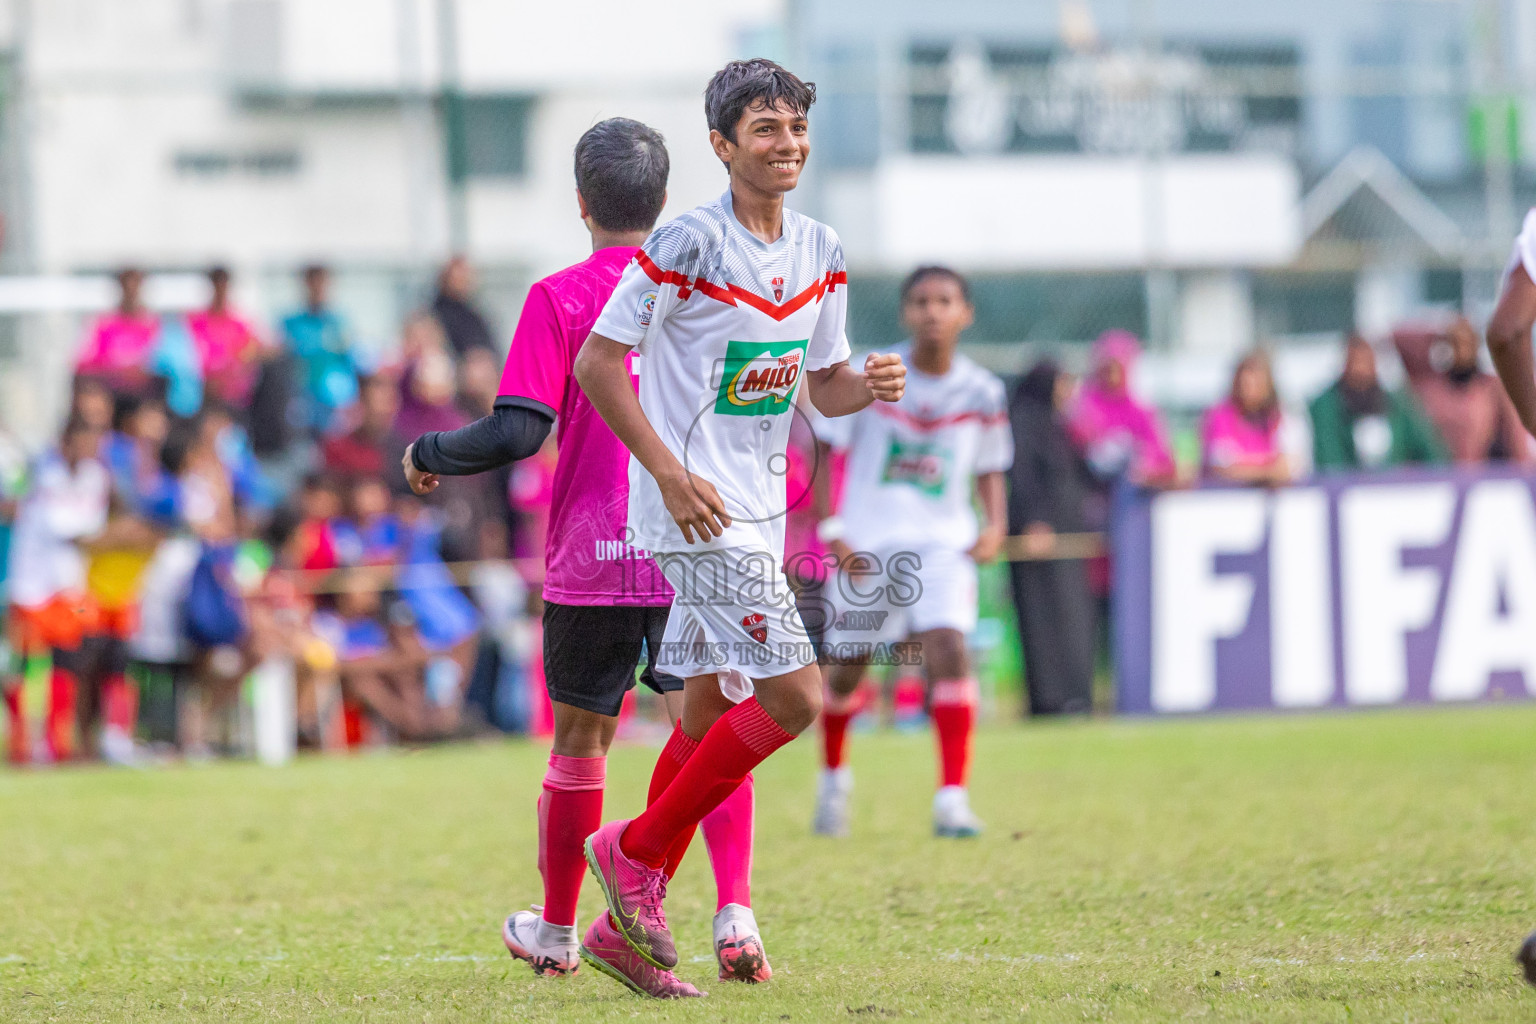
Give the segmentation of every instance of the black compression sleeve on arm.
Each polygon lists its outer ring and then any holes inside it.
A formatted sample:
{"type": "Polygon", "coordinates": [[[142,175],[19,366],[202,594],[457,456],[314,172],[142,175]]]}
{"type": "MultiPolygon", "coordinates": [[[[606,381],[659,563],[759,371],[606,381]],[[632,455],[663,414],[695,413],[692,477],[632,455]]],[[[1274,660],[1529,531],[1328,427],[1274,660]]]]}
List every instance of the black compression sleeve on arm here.
{"type": "Polygon", "coordinates": [[[428,432],[417,440],[412,449],[412,460],[418,470],[441,475],[468,475],[487,471],[530,456],[542,446],[552,427],[555,417],[554,409],[530,399],[504,396],[497,399],[491,414],[460,429],[443,432],[428,432]]]}

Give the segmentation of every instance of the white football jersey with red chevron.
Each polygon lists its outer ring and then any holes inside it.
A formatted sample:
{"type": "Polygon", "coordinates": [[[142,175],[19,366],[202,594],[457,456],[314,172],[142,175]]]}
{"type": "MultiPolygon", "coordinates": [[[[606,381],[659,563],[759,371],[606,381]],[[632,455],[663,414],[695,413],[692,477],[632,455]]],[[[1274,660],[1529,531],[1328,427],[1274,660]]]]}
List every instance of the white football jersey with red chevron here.
{"type": "Polygon", "coordinates": [[[785,452],[796,399],[804,374],[847,360],[845,260],[837,235],[825,225],[786,209],[780,239],[768,244],[749,233],[735,220],[730,192],[657,228],[628,267],[594,328],[595,333],[636,348],[641,408],[663,441],[691,472],[714,484],[734,521],[721,538],[689,546],[666,510],[657,485],[635,459],[631,458],[629,520],[634,545],[656,552],[756,548],[782,558],[787,505],[785,452]]]}
{"type": "Polygon", "coordinates": [[[996,376],[958,352],[947,374],[939,376],[926,375],[912,366],[909,342],[894,348],[908,366],[905,394],[898,403],[875,403],[855,415],[834,420],[825,431],[834,447],[848,450],[841,508],[845,541],[856,550],[882,552],[937,544],[956,550],[968,550],[976,539],[978,526],[972,500],[974,477],[983,473],[1006,470],[1012,466],[1013,446],[1004,386],[996,376]]]}

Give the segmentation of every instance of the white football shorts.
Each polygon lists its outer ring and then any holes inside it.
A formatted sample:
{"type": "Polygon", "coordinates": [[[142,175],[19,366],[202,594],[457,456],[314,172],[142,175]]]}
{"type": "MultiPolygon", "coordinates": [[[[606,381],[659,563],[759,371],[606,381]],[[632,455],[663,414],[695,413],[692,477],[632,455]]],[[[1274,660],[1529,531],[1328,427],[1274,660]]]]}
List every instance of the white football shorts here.
{"type": "Polygon", "coordinates": [[[816,662],[815,650],[803,624],[779,559],[763,549],[741,548],[718,551],[657,553],[654,558],[674,590],[674,598],[656,667],[681,677],[719,673],[723,694],[737,702],[753,694],[751,680],[779,676],[816,662]]]}
{"type": "Polygon", "coordinates": [[[941,628],[953,629],[967,635],[975,630],[977,622],[977,566],[967,553],[940,547],[925,547],[920,549],[867,553],[869,573],[838,572],[827,588],[828,623],[824,638],[824,651],[835,660],[852,659],[851,645],[890,645],[908,639],[914,634],[941,628]]]}

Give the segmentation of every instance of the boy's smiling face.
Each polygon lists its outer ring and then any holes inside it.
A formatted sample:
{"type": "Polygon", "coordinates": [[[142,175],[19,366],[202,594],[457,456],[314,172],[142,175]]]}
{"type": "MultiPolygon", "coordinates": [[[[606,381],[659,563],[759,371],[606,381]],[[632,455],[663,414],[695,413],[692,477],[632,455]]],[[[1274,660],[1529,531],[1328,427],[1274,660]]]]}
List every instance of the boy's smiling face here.
{"type": "Polygon", "coordinates": [[[810,150],[806,113],[782,105],[772,106],[759,99],[744,111],[734,130],[734,139],[727,138],[718,131],[711,131],[711,142],[717,157],[728,165],[732,179],[762,193],[783,194],[796,188],[810,150]]]}

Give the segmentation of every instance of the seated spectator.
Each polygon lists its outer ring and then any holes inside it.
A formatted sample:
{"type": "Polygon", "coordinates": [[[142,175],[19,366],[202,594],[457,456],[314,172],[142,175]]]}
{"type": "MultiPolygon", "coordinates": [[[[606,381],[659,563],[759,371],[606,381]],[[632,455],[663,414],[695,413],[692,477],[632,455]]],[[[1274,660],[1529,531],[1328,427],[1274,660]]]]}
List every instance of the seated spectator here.
{"type": "Polygon", "coordinates": [[[138,268],[127,267],[117,274],[120,296],[117,308],[94,321],[76,360],[76,373],[101,378],[115,391],[142,392],[148,389],[154,353],[161,334],[161,320],[144,305],[142,298],[144,275],[138,268]]]}
{"type": "Polygon", "coordinates": [[[18,501],[24,492],[27,464],[25,452],[21,445],[0,424],[0,607],[5,606],[11,529],[14,522],[18,501]]]}
{"type": "Polygon", "coordinates": [[[469,421],[473,421],[491,413],[498,394],[501,372],[496,355],[487,348],[471,348],[460,359],[458,367],[456,405],[469,421]]]}
{"type": "Polygon", "coordinates": [[[201,545],[183,610],[184,626],[193,650],[192,667],[177,701],[177,742],[185,758],[204,761],[213,755],[215,726],[224,720],[236,697],[241,680],[254,664],[247,645],[249,637],[242,596],[235,581],[233,567],[243,519],[235,479],[221,454],[219,441],[224,425],[218,415],[206,414],[178,426],[166,443],[166,465],[179,479],[182,519],[201,545]]]}
{"type": "Polygon", "coordinates": [[[1283,416],[1269,359],[1263,352],[1253,352],[1240,361],[1235,369],[1228,398],[1207,412],[1202,427],[1202,472],[1211,478],[1239,483],[1279,486],[1292,480],[1291,465],[1282,445],[1281,432],[1283,416]]]}
{"type": "Polygon", "coordinates": [[[1398,331],[1393,336],[1412,388],[1430,422],[1434,425],[1455,463],[1466,464],[1490,462],[1532,462],[1532,452],[1528,438],[1511,403],[1497,378],[1479,367],[1479,337],[1466,317],[1458,317],[1444,333],[1398,331]]]}
{"type": "Polygon", "coordinates": [[[349,433],[328,438],[321,447],[326,472],[345,478],[372,477],[385,480],[385,474],[396,467],[404,450],[404,443],[396,435],[394,425],[400,406],[400,394],[396,381],[383,374],[373,374],[361,381],[358,425],[349,433]]]}
{"type": "MultiPolygon", "coordinates": [[[[402,399],[400,414],[396,417],[395,432],[400,442],[398,452],[403,456],[406,439],[419,437],[430,431],[452,431],[470,422],[455,404],[455,381],[452,362],[444,347],[427,341],[420,349],[416,359],[405,367],[401,382],[402,399]]],[[[444,555],[455,562],[476,558],[480,548],[480,523],[497,516],[488,486],[490,479],[472,476],[444,477],[439,487],[419,500],[436,511],[441,530],[444,555]]],[[[402,474],[393,478],[399,491],[408,489],[402,474]]],[[[430,319],[422,318],[429,329],[418,333],[434,333],[438,330],[430,319]]]]}
{"type": "Polygon", "coordinates": [[[1131,392],[1130,381],[1140,349],[1139,341],[1129,331],[1115,330],[1102,334],[1094,346],[1091,369],[1068,416],[1068,428],[1093,470],[1102,481],[1125,478],[1142,485],[1157,486],[1175,483],[1177,470],[1161,416],[1153,407],[1138,400],[1131,392]]]}
{"type": "Polygon", "coordinates": [[[393,565],[400,560],[404,533],[403,523],[392,513],[392,494],[381,477],[359,477],[353,482],[350,499],[350,516],[333,524],[332,535],[338,559],[343,566],[393,565]]]}
{"type": "Polygon", "coordinates": [[[469,422],[456,405],[456,381],[453,360],[442,348],[428,346],[404,368],[399,385],[401,395],[400,410],[394,427],[401,436],[414,437],[431,430],[441,431],[454,430],[469,422]]]}
{"type": "Polygon", "coordinates": [[[0,685],[9,718],[10,758],[19,764],[33,760],[34,752],[51,761],[67,761],[76,755],[76,705],[82,661],[80,648],[85,635],[95,628],[95,611],[86,593],[86,564],[79,542],[100,532],[106,526],[111,492],[110,476],[97,458],[102,434],[83,420],[71,419],[65,426],[57,450],[44,456],[35,468],[31,489],[19,504],[10,545],[9,617],[17,665],[23,670],[30,657],[51,652],[52,670],[47,690],[44,734],[35,747],[26,727],[31,716],[25,709],[21,674],[0,676],[0,685]]]}
{"type": "Polygon", "coordinates": [[[163,403],[157,399],[126,395],[118,400],[113,431],[106,437],[102,450],[102,460],[111,473],[115,500],[119,501],[126,512],[161,527],[173,526],[177,517],[178,491],[174,477],[165,470],[162,457],[170,426],[170,419],[163,403]]]}
{"type": "Polygon", "coordinates": [[[1315,468],[1320,471],[1337,470],[1380,469],[1413,464],[1436,464],[1446,462],[1446,453],[1441,440],[1409,394],[1387,390],[1379,379],[1376,352],[1360,335],[1351,335],[1346,344],[1344,367],[1340,379],[1312,401],[1309,408],[1312,424],[1315,468]]]}
{"type": "MultiPolygon", "coordinates": [[[[255,456],[245,430],[228,407],[216,402],[209,402],[198,418],[232,484],[237,505],[243,516],[262,518],[278,504],[282,496],[255,456]]],[[[242,529],[242,535],[251,532],[242,529]]]]}
{"type": "Polygon", "coordinates": [[[476,655],[481,615],[457,585],[443,560],[443,530],[437,516],[414,497],[402,495],[395,502],[394,516],[402,525],[397,584],[403,603],[410,609],[422,647],[429,653],[429,695],[445,729],[457,728],[476,655]]]}
{"type": "Polygon", "coordinates": [[[294,563],[297,568],[313,571],[330,570],[341,565],[335,535],[336,526],[343,509],[340,492],[334,480],[324,475],[314,475],[306,480],[298,498],[299,521],[293,543],[294,563]]]}
{"type": "Polygon", "coordinates": [[[465,256],[453,256],[445,265],[438,278],[438,290],[431,307],[431,312],[445,333],[454,354],[461,359],[476,349],[483,349],[491,355],[494,363],[496,354],[492,331],[483,316],[472,303],[476,282],[473,268],[465,256]]]}
{"type": "Polygon", "coordinates": [[[78,374],[73,380],[67,419],[79,422],[89,429],[103,436],[112,429],[117,410],[117,401],[111,388],[104,378],[78,374]]]}
{"type": "Polygon", "coordinates": [[[357,574],[342,577],[341,588],[328,608],[316,612],[313,617],[314,630],[336,653],[338,674],[345,700],[371,711],[400,738],[410,740],[432,739],[444,734],[443,716],[438,714],[427,697],[424,670],[429,658],[414,632],[408,609],[398,603],[386,613],[377,585],[366,576],[357,574]]]}
{"type": "Polygon", "coordinates": [[[285,658],[293,664],[295,670],[297,737],[299,746],[308,749],[341,750],[346,744],[342,698],[335,650],[313,629],[314,602],[311,596],[294,584],[289,572],[301,566],[302,555],[296,543],[300,518],[296,510],[281,507],[268,523],[261,540],[271,560],[257,591],[260,598],[249,605],[253,652],[259,661],[273,656],[285,658]]]}
{"type": "Polygon", "coordinates": [[[87,558],[86,585],[94,615],[82,645],[85,663],[79,672],[78,726],[86,751],[114,764],[127,765],[137,762],[139,754],[134,736],[138,717],[139,687],[128,674],[129,645],[137,630],[140,589],[162,535],[139,511],[134,496],[113,493],[105,528],[80,544],[87,558]]]}
{"type": "Polygon", "coordinates": [[[211,397],[238,409],[243,409],[248,405],[261,353],[261,345],[251,325],[233,310],[229,298],[231,275],[227,268],[218,266],[207,271],[212,293],[208,309],[188,314],[187,324],[200,365],[207,392],[211,397]]]}
{"type": "Polygon", "coordinates": [[[305,426],[317,433],[327,433],[336,422],[339,412],[348,408],[356,401],[360,371],[350,330],[344,320],[329,305],[330,273],[323,265],[310,265],[303,270],[305,306],[282,321],[282,332],[286,346],[298,362],[301,394],[305,400],[305,426]]]}

